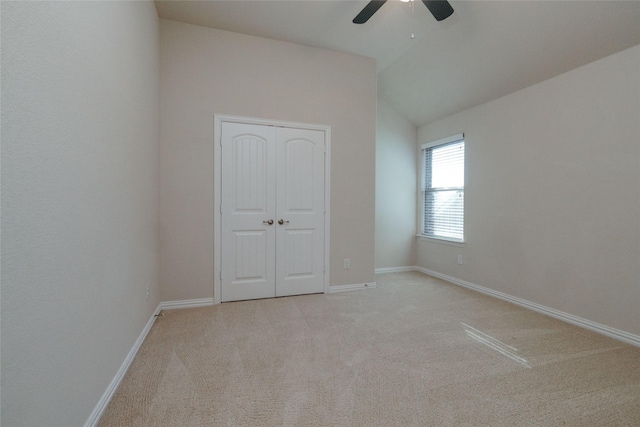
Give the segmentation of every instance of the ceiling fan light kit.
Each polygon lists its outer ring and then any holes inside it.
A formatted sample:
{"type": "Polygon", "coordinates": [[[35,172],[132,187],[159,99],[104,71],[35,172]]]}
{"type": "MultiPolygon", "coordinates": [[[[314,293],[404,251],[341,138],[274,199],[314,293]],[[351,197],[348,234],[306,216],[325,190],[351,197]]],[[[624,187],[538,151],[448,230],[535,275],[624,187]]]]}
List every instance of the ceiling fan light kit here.
{"type": "MultiPolygon", "coordinates": [[[[432,14],[437,21],[441,21],[449,17],[454,11],[448,1],[444,0],[422,0],[422,1],[432,14]]],[[[387,0],[371,0],[353,20],[352,22],[356,24],[362,24],[368,21],[387,0]]]]}

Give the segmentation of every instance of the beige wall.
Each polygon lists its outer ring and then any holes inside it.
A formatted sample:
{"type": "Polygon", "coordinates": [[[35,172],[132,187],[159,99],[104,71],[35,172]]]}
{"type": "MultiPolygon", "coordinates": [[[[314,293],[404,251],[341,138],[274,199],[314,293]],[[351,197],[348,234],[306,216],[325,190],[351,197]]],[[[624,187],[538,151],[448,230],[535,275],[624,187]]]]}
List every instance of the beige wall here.
{"type": "Polygon", "coordinates": [[[157,16],[153,2],[1,2],[2,12],[2,203],[1,408],[3,426],[76,426],[84,424],[117,372],[159,302],[158,281],[159,214],[159,102],[158,85],[159,37],[157,16]],[[150,284],[150,298],[146,298],[146,284],[150,284]]]}
{"type": "Polygon", "coordinates": [[[379,97],[377,116],[376,149],[376,196],[375,267],[380,268],[411,266],[415,265],[416,181],[417,153],[415,148],[417,133],[416,127],[394,110],[387,102],[379,97]]]}
{"type": "Polygon", "coordinates": [[[375,62],[368,58],[163,20],[160,25],[161,43],[161,277],[162,301],[213,297],[213,178],[213,147],[214,113],[328,125],[332,127],[331,164],[331,286],[373,281],[374,267],[374,201],[376,86],[375,62]],[[351,258],[351,270],[342,270],[344,258],[351,258]]]}
{"type": "Polygon", "coordinates": [[[640,173],[640,45],[523,90],[420,128],[418,134],[418,144],[461,132],[465,133],[466,151],[465,237],[467,242],[463,248],[419,240],[417,264],[422,267],[634,334],[640,334],[640,173]],[[457,253],[464,256],[464,265],[456,265],[457,253]]]}

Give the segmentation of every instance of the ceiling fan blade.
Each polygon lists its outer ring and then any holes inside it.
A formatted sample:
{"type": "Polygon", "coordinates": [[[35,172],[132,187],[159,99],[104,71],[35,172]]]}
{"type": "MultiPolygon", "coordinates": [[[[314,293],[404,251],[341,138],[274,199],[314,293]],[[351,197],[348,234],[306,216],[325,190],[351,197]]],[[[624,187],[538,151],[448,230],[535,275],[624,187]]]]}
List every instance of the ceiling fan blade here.
{"type": "Polygon", "coordinates": [[[371,17],[387,0],[371,0],[353,20],[352,22],[356,24],[362,24],[368,21],[371,17]]]}
{"type": "Polygon", "coordinates": [[[437,21],[441,21],[449,17],[454,11],[454,10],[447,0],[423,0],[423,2],[435,18],[437,21]]]}

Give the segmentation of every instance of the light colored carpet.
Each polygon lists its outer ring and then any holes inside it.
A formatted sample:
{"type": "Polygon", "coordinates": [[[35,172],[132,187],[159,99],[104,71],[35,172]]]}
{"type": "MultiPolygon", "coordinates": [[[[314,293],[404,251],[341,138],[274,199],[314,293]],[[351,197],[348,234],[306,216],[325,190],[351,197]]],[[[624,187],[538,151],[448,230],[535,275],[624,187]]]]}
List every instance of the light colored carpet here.
{"type": "Polygon", "coordinates": [[[167,311],[157,320],[101,420],[100,426],[566,426],[640,426],[640,349],[496,299],[478,294],[416,272],[377,275],[377,289],[335,294],[299,296],[266,300],[227,303],[212,307],[167,311]]]}

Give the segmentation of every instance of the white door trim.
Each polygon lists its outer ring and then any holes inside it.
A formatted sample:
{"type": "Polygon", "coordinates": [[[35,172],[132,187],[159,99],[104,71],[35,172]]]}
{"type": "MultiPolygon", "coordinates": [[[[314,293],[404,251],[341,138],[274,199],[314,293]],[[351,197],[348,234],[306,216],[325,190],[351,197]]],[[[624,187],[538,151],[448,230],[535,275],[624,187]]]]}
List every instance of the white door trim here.
{"type": "Polygon", "coordinates": [[[324,222],[324,293],[329,293],[330,261],[330,159],[331,126],[274,120],[237,116],[214,114],[214,121],[214,237],[214,257],[213,261],[214,275],[213,304],[221,304],[221,258],[222,250],[221,227],[221,174],[222,170],[221,147],[221,131],[223,122],[261,125],[323,131],[325,135],[325,184],[324,205],[325,209],[324,222]]]}

